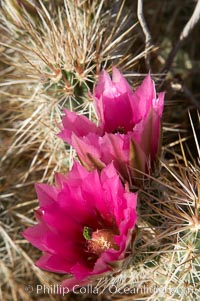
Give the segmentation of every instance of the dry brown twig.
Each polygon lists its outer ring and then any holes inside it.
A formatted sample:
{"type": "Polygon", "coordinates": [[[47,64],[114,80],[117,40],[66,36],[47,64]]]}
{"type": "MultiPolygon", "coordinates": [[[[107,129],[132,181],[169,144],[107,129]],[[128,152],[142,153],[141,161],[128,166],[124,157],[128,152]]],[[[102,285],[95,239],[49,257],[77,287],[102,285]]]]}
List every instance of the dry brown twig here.
{"type": "Polygon", "coordinates": [[[183,44],[186,39],[192,31],[198,22],[200,18],[200,0],[197,0],[197,3],[193,12],[193,13],[183,29],[175,46],[171,51],[169,54],[164,67],[163,68],[161,72],[167,74],[171,67],[175,57],[177,53],[183,44]]]}
{"type": "MultiPolygon", "coordinates": [[[[191,16],[181,32],[178,40],[175,45],[170,52],[167,58],[164,66],[162,70],[161,69],[162,78],[162,82],[159,88],[163,85],[164,82],[167,75],[171,68],[175,58],[179,50],[183,45],[185,41],[189,36],[192,31],[199,21],[200,17],[200,0],[197,0],[197,3],[191,16]]],[[[197,100],[189,89],[184,85],[180,82],[179,81],[180,90],[183,91],[186,96],[195,107],[199,108],[200,106],[199,102],[197,100]]]]}
{"type": "Polygon", "coordinates": [[[152,46],[152,39],[151,34],[150,32],[144,16],[143,11],[143,0],[138,0],[137,11],[137,16],[140,23],[142,29],[145,36],[145,50],[146,54],[145,59],[146,57],[146,63],[149,70],[150,67],[149,60],[149,56],[148,51],[152,46]]]}

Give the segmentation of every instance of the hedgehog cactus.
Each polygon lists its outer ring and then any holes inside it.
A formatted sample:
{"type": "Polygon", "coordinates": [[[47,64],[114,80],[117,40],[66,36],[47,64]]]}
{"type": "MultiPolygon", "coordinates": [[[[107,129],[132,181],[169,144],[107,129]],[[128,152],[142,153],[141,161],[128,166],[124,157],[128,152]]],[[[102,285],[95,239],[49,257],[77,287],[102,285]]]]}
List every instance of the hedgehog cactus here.
{"type": "MultiPolygon", "coordinates": [[[[123,4],[117,15],[109,15],[103,0],[99,5],[97,1],[93,1],[92,5],[77,2],[73,4],[70,0],[61,1],[62,5],[55,4],[53,0],[46,3],[30,1],[6,1],[1,4],[4,13],[1,15],[2,23],[9,28],[3,31],[5,50],[10,65],[13,71],[11,78],[7,74],[2,85],[5,90],[8,84],[12,95],[12,89],[19,85],[20,93],[16,101],[21,103],[22,111],[16,110],[17,137],[3,158],[4,162],[15,148],[20,149],[23,143],[23,152],[28,151],[30,146],[34,150],[33,161],[29,164],[31,168],[37,168],[42,153],[49,152],[49,160],[43,173],[43,180],[46,176],[49,182],[53,181],[53,169],[62,170],[64,166],[71,167],[74,153],[70,148],[66,149],[54,135],[57,128],[57,123],[61,121],[61,114],[63,107],[87,116],[91,119],[95,119],[93,105],[90,98],[88,100],[88,93],[93,87],[98,73],[103,65],[109,66],[115,59],[115,51],[122,52],[122,60],[126,61],[126,52],[121,46],[123,39],[135,27],[135,23],[119,37],[113,32],[105,29],[105,25],[108,21],[116,27],[122,16],[123,4]],[[14,16],[7,18],[7,12],[17,11],[20,17],[20,25],[14,22],[18,19],[14,16]],[[27,2],[33,6],[37,13],[25,9],[27,2]],[[10,51],[15,51],[15,56],[9,55],[10,51]],[[102,38],[104,42],[102,46],[98,44],[102,38]],[[29,117],[29,122],[23,122],[29,117]]],[[[28,178],[31,172],[27,171],[24,176],[24,182],[28,178]]],[[[123,22],[121,30],[127,24],[123,22]]]]}

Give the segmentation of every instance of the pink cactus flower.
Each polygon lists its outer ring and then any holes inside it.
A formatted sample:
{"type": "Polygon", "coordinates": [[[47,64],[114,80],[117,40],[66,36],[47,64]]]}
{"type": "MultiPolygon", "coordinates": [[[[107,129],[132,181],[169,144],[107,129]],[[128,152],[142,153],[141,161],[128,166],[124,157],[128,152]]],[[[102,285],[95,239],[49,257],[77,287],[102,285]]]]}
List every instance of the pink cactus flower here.
{"type": "Polygon", "coordinates": [[[98,168],[100,169],[113,161],[115,166],[123,178],[129,180],[138,176],[137,170],[143,172],[147,172],[147,166],[153,166],[159,150],[161,135],[161,120],[164,103],[164,93],[162,92],[156,96],[155,86],[149,73],[141,85],[133,92],[131,88],[121,73],[114,66],[112,80],[106,71],[103,70],[95,87],[93,96],[98,118],[98,126],[84,116],[81,116],[74,112],[71,112],[65,109],[65,116],[63,117],[61,131],[58,136],[74,147],[81,162],[89,169],[98,168]]]}
{"type": "Polygon", "coordinates": [[[23,236],[33,245],[45,253],[35,264],[42,269],[53,272],[65,274],[69,272],[69,276],[61,285],[72,289],[74,285],[84,285],[110,271],[130,255],[130,247],[135,231],[137,194],[129,192],[127,187],[125,189],[120,180],[117,172],[111,163],[99,173],[97,170],[89,172],[82,166],[76,162],[73,166],[72,170],[65,176],[58,174],[56,176],[56,186],[51,186],[44,184],[36,184],[36,189],[39,200],[40,207],[36,212],[36,217],[39,223],[32,227],[28,228],[23,232],[23,236]]]}

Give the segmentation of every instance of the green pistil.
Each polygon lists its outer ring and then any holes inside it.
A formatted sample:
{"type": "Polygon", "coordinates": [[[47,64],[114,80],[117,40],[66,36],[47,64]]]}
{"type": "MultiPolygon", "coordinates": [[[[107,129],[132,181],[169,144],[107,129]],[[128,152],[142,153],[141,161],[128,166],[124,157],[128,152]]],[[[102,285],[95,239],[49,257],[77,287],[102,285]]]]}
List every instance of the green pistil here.
{"type": "Polygon", "coordinates": [[[84,238],[87,240],[91,240],[92,231],[91,228],[90,228],[86,226],[84,226],[83,233],[84,238]]]}

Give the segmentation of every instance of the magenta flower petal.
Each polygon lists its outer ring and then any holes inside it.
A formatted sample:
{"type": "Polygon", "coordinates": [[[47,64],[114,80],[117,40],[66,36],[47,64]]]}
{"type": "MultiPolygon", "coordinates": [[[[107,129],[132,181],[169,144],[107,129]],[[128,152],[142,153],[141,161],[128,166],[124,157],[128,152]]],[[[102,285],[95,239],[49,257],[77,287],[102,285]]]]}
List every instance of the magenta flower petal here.
{"type": "Polygon", "coordinates": [[[103,99],[104,101],[103,106],[104,104],[104,131],[110,133],[120,132],[122,133],[126,132],[131,128],[134,126],[133,121],[133,116],[131,106],[129,100],[129,96],[126,92],[126,94],[118,95],[112,98],[110,98],[106,96],[105,95],[103,99]]]}
{"type": "Polygon", "coordinates": [[[153,108],[160,118],[162,117],[163,110],[164,106],[164,100],[165,92],[161,92],[159,93],[158,94],[158,98],[153,99],[153,108]]]}
{"type": "MultiPolygon", "coordinates": [[[[76,212],[70,213],[72,212],[65,213],[67,212],[60,207],[62,206],[55,206],[48,207],[48,211],[45,207],[43,210],[44,211],[42,219],[44,223],[45,223],[51,228],[55,228],[53,229],[59,233],[59,234],[68,236],[69,238],[72,234],[72,230],[73,232],[73,236],[78,236],[81,228],[81,224],[77,222],[77,221],[74,216],[76,212]],[[58,222],[59,219],[59,224],[58,222]]],[[[62,197],[61,200],[62,202],[62,197]]]]}
{"type": "Polygon", "coordinates": [[[55,173],[55,179],[56,187],[60,188],[59,189],[63,187],[67,180],[67,176],[57,173],[55,173]]]}
{"type": "Polygon", "coordinates": [[[105,133],[103,137],[98,136],[94,134],[88,134],[86,137],[80,138],[74,135],[72,137],[72,145],[76,150],[79,158],[83,165],[87,167],[90,170],[96,168],[100,170],[104,167],[111,162],[113,162],[115,167],[123,178],[127,179],[131,178],[134,173],[133,168],[138,168],[145,173],[145,167],[147,162],[147,158],[143,150],[140,146],[141,142],[142,127],[138,129],[138,132],[130,133],[126,135],[121,134],[117,133],[114,135],[109,133],[105,133]],[[131,146],[131,139],[135,139],[135,146],[139,140],[137,151],[139,150],[139,154],[134,154],[134,159],[132,159],[131,146]]]}
{"type": "Polygon", "coordinates": [[[64,237],[58,233],[54,231],[54,232],[46,225],[43,223],[41,223],[27,229],[23,232],[23,236],[36,247],[42,251],[47,252],[53,254],[59,253],[61,255],[66,256],[68,253],[68,256],[72,256],[72,258],[74,258],[73,253],[76,250],[77,246],[73,246],[72,243],[67,242],[64,237]]]}
{"type": "Polygon", "coordinates": [[[68,173],[66,176],[67,182],[69,184],[68,187],[72,187],[80,184],[81,182],[82,184],[82,180],[87,178],[88,176],[88,171],[81,166],[77,161],[75,161],[72,168],[73,172],[70,173],[70,177],[68,173]]]}
{"type": "Polygon", "coordinates": [[[94,91],[95,104],[100,120],[100,127],[103,127],[103,130],[111,133],[119,130],[128,131],[133,125],[133,115],[131,106],[130,101],[130,95],[132,92],[128,84],[119,71],[115,68],[113,68],[113,82],[110,78],[106,71],[102,71],[97,85],[94,91]]]}
{"type": "Polygon", "coordinates": [[[95,170],[90,172],[76,162],[72,169],[66,176],[56,175],[57,183],[56,187],[46,186],[44,190],[39,185],[38,194],[42,205],[37,214],[39,215],[38,224],[25,230],[23,236],[35,246],[45,253],[36,263],[37,266],[48,271],[60,273],[67,273],[72,276],[61,284],[67,286],[85,284],[89,282],[95,277],[101,277],[104,273],[112,271],[111,267],[121,263],[128,255],[127,251],[130,243],[137,217],[136,212],[136,205],[137,195],[127,191],[122,184],[116,171],[113,164],[110,164],[99,173],[95,170]]]}
{"type": "Polygon", "coordinates": [[[101,169],[105,166],[104,162],[101,161],[101,155],[99,145],[99,136],[96,135],[90,132],[87,136],[80,138],[76,135],[72,135],[72,145],[75,149],[79,158],[83,165],[87,167],[88,169],[92,169],[96,168],[101,169]]]}
{"type": "Polygon", "coordinates": [[[107,201],[110,207],[110,210],[112,210],[115,217],[116,223],[118,227],[121,221],[124,217],[124,211],[127,205],[127,201],[124,197],[124,190],[121,184],[121,182],[118,176],[117,175],[116,170],[113,165],[114,164],[110,164],[109,166],[102,171],[101,176],[102,181],[104,190],[106,191],[106,198],[110,201],[107,201]],[[119,203],[120,201],[120,205],[119,207],[119,203]]]}
{"type": "Polygon", "coordinates": [[[134,169],[138,169],[143,172],[145,172],[147,161],[147,157],[144,151],[141,147],[140,143],[137,143],[138,140],[134,141],[135,135],[130,132],[126,135],[116,134],[115,135],[111,134],[106,134],[100,139],[101,161],[107,164],[113,161],[115,167],[123,178],[130,181],[137,174],[138,178],[142,178],[142,175],[135,172],[134,169]]]}
{"type": "Polygon", "coordinates": [[[42,269],[52,272],[61,273],[61,274],[65,274],[69,272],[72,265],[72,263],[71,265],[67,259],[66,261],[66,257],[62,257],[61,255],[54,255],[46,253],[36,262],[36,266],[37,266],[42,269]]]}
{"type": "Polygon", "coordinates": [[[136,124],[141,120],[145,118],[149,111],[152,106],[153,102],[155,102],[156,96],[155,86],[154,83],[151,78],[150,73],[145,77],[145,78],[142,83],[136,90],[132,95],[131,106],[132,104],[132,109],[134,113],[134,123],[136,124]]]}
{"type": "Polygon", "coordinates": [[[103,70],[100,75],[98,81],[98,83],[95,88],[95,95],[98,99],[99,98],[102,96],[102,91],[109,91],[109,89],[112,84],[111,78],[110,77],[108,73],[104,70],[103,70]]]}
{"type": "Polygon", "coordinates": [[[146,118],[141,120],[136,126],[132,135],[133,139],[140,145],[142,149],[152,162],[155,158],[157,154],[159,146],[159,141],[161,138],[161,121],[159,116],[157,112],[152,109],[151,108],[149,112],[148,113],[146,118]],[[151,143],[148,142],[151,141],[151,143]]]}
{"type": "MultiPolygon", "coordinates": [[[[133,230],[135,225],[132,221],[136,219],[136,215],[135,208],[131,209],[129,208],[125,210],[124,214],[124,218],[119,227],[120,231],[120,235],[115,237],[115,242],[119,245],[120,243],[121,247],[121,251],[122,250],[126,249],[128,245],[131,242],[126,239],[128,235],[127,229],[129,232],[131,228],[133,230]],[[126,220],[129,221],[128,228],[127,225],[126,220]]],[[[135,207],[136,205],[136,199],[132,201],[134,205],[135,207]]],[[[129,237],[130,239],[131,241],[131,237],[129,237]]]]}
{"type": "Polygon", "coordinates": [[[62,128],[61,132],[57,135],[65,141],[69,143],[71,143],[71,137],[72,133],[74,133],[78,136],[82,136],[80,137],[87,135],[88,132],[95,133],[100,133],[100,129],[98,129],[98,127],[86,117],[81,115],[79,115],[66,109],[64,109],[65,115],[62,120],[63,126],[63,130],[62,128]]]}
{"type": "Polygon", "coordinates": [[[76,278],[77,282],[78,283],[83,280],[89,276],[93,274],[91,268],[85,265],[81,264],[78,261],[71,269],[71,274],[76,278]]]}
{"type": "Polygon", "coordinates": [[[129,150],[130,142],[128,138],[128,136],[119,134],[120,133],[114,134],[116,135],[106,133],[103,137],[99,139],[101,141],[99,142],[100,146],[99,148],[101,151],[101,161],[106,163],[107,164],[108,164],[113,161],[115,167],[119,172],[125,179],[128,172],[129,156],[129,150]]]}
{"type": "Polygon", "coordinates": [[[114,66],[113,65],[112,72],[112,78],[113,82],[116,86],[116,87],[120,93],[128,93],[132,94],[132,91],[130,86],[124,77],[118,69],[114,66]]]}
{"type": "Polygon", "coordinates": [[[39,199],[40,201],[40,206],[45,206],[47,204],[53,203],[55,202],[57,198],[57,194],[58,192],[56,188],[46,184],[40,184],[36,183],[35,186],[36,191],[39,199]]]}

